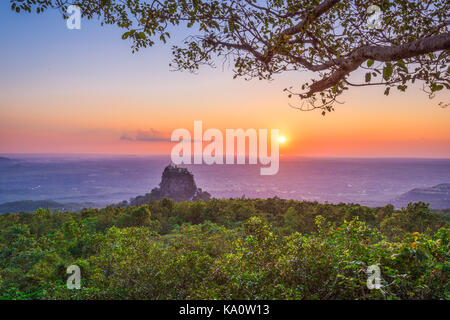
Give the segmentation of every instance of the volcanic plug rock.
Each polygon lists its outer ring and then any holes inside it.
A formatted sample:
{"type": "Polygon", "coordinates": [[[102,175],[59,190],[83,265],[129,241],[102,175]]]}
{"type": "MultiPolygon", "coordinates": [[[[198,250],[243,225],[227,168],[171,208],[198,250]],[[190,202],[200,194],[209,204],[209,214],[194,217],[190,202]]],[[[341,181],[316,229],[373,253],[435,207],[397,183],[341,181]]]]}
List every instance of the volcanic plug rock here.
{"type": "Polygon", "coordinates": [[[185,168],[180,168],[171,166],[167,166],[164,170],[162,175],[162,179],[160,185],[159,191],[162,198],[170,198],[177,201],[186,200],[190,200],[194,198],[198,191],[196,184],[194,180],[194,176],[185,168]]]}
{"type": "MultiPolygon", "coordinates": [[[[189,200],[187,201],[206,200],[211,199],[211,195],[208,192],[204,191],[200,188],[197,188],[193,175],[185,168],[169,165],[164,169],[159,187],[152,189],[150,193],[148,193],[144,196],[139,196],[130,200],[129,205],[135,206],[145,204],[152,200],[160,200],[164,198],[169,198],[178,201],[189,200]]],[[[119,205],[128,205],[127,201],[119,205]]]]}

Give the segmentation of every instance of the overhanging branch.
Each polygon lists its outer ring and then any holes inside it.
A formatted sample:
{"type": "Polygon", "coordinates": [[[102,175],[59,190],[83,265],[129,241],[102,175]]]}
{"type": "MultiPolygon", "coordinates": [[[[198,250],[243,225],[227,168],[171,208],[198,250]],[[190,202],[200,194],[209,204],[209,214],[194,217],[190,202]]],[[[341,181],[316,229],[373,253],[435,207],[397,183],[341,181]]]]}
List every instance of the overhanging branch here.
{"type": "Polygon", "coordinates": [[[397,46],[370,46],[358,48],[349,55],[349,57],[338,62],[339,68],[329,76],[314,83],[310,86],[310,90],[305,94],[300,96],[303,98],[311,97],[315,93],[320,92],[332,87],[337,84],[353,71],[357,69],[363,62],[369,59],[384,62],[396,61],[413,57],[423,54],[450,49],[450,33],[447,33],[420,39],[413,42],[397,46]]]}

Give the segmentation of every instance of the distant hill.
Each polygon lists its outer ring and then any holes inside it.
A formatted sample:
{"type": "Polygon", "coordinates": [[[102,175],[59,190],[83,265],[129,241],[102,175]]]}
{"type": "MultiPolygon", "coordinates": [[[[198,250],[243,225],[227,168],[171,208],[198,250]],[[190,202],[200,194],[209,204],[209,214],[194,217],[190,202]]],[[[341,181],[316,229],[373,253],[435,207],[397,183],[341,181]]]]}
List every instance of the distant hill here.
{"type": "Polygon", "coordinates": [[[0,157],[0,162],[12,161],[11,160],[11,159],[4,157],[0,157]]]}
{"type": "Polygon", "coordinates": [[[422,201],[430,203],[430,207],[434,209],[445,209],[450,208],[450,183],[444,183],[428,188],[416,188],[409,191],[401,195],[392,201],[397,206],[406,206],[409,202],[413,202],[422,201]]]}
{"type": "Polygon", "coordinates": [[[0,204],[0,213],[8,213],[29,212],[33,212],[40,208],[53,210],[55,209],[65,211],[69,211],[73,212],[82,210],[84,208],[95,207],[94,203],[59,203],[55,201],[51,200],[40,200],[36,201],[32,200],[25,200],[21,201],[9,202],[0,204]]]}

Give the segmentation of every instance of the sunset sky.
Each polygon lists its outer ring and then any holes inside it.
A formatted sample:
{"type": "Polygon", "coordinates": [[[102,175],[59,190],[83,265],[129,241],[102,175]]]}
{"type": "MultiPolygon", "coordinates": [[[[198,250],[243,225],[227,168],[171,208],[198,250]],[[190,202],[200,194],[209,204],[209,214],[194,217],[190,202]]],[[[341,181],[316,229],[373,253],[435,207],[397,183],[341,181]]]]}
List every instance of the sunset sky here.
{"type": "MultiPolygon", "coordinates": [[[[194,120],[202,120],[204,128],[256,128],[278,128],[287,141],[279,150],[283,155],[348,157],[450,157],[450,108],[443,109],[438,106],[439,101],[449,102],[450,98],[448,90],[431,100],[418,86],[412,87],[405,93],[394,92],[389,97],[383,96],[383,87],[353,88],[341,98],[346,104],[338,105],[336,111],[323,117],[319,112],[302,112],[289,107],[289,103],[300,104],[298,100],[288,98],[283,92],[284,87],[297,86],[311,78],[311,74],[298,72],[276,76],[273,82],[233,80],[230,66],[220,64],[216,69],[202,68],[199,74],[170,71],[170,45],[160,45],[132,54],[129,41],[121,39],[121,30],[113,26],[101,27],[98,21],[82,20],[82,30],[68,30],[64,21],[56,11],[40,15],[11,12],[9,1],[0,1],[0,153],[84,153],[107,154],[170,154],[171,145],[164,141],[176,128],[186,128],[192,131],[194,120]]],[[[182,29],[172,35],[171,44],[180,43],[186,35],[182,29]]]]}

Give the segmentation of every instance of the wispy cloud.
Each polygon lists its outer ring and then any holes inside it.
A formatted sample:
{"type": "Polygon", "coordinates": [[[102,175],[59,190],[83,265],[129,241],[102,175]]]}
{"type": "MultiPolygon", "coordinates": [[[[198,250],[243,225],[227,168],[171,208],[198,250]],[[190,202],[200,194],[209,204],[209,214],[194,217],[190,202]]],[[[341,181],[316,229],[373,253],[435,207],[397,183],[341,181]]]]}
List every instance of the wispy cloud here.
{"type": "Polygon", "coordinates": [[[135,134],[124,133],[120,138],[120,140],[131,141],[157,142],[162,142],[162,141],[166,142],[170,141],[170,137],[169,137],[163,133],[156,130],[152,128],[148,129],[150,130],[139,130],[134,133],[135,134]]]}
{"type": "Polygon", "coordinates": [[[127,135],[128,134],[123,134],[120,138],[120,140],[130,141],[134,141],[134,138],[127,135]]]}

